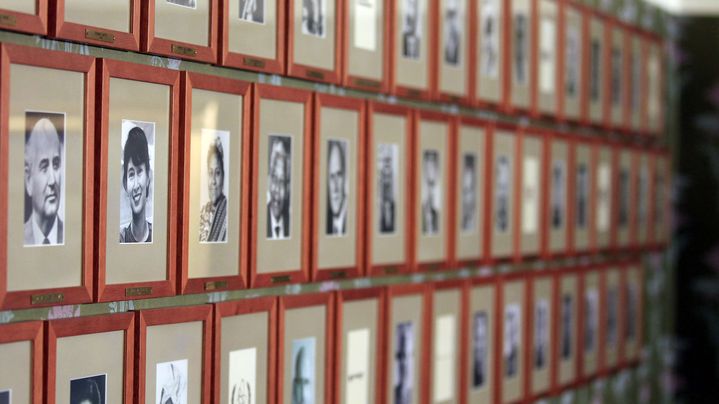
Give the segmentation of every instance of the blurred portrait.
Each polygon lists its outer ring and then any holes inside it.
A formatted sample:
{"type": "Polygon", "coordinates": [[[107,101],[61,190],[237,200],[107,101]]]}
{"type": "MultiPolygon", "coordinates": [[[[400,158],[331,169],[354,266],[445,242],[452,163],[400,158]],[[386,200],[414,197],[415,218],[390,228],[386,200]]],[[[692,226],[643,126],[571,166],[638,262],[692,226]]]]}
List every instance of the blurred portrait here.
{"type": "Polygon", "coordinates": [[[541,369],[545,367],[549,353],[549,326],[548,322],[549,310],[549,302],[545,299],[541,299],[536,302],[534,322],[534,369],[541,369]]]}
{"type": "Polygon", "coordinates": [[[504,373],[507,378],[515,377],[519,371],[519,358],[520,352],[519,348],[520,338],[520,309],[519,304],[510,304],[505,308],[504,319],[504,336],[503,347],[504,373]]]}
{"type": "Polygon", "coordinates": [[[402,0],[402,57],[409,59],[414,59],[418,60],[420,57],[420,52],[422,37],[422,33],[420,9],[420,0],[402,0]]]}
{"type": "Polygon", "coordinates": [[[292,341],[292,370],[291,375],[292,381],[291,404],[315,404],[315,390],[316,344],[316,340],[313,336],[309,338],[297,339],[292,341]]]}
{"type": "Polygon", "coordinates": [[[399,164],[398,160],[399,148],[397,144],[389,143],[391,144],[378,144],[377,159],[378,197],[377,197],[379,216],[378,224],[380,234],[393,234],[396,230],[396,204],[398,188],[397,180],[399,164]]]}
{"type": "Polygon", "coordinates": [[[188,380],[188,359],[159,363],[156,366],[156,404],[188,404],[187,398],[188,380]]]}
{"type": "Polygon", "coordinates": [[[396,346],[394,356],[394,386],[393,390],[394,394],[394,404],[411,404],[412,400],[414,385],[413,387],[414,335],[414,328],[412,322],[405,322],[397,324],[395,333],[396,339],[396,346]]]}
{"type": "Polygon", "coordinates": [[[302,0],[302,34],[323,38],[326,36],[326,4],[325,0],[302,0]]]}
{"type": "Polygon", "coordinates": [[[70,381],[70,404],[106,404],[106,374],[98,375],[74,379],[70,381]]]}
{"type": "Polygon", "coordinates": [[[228,389],[230,404],[256,404],[256,394],[255,390],[256,378],[256,348],[249,348],[232,351],[229,354],[228,389]]]}
{"type": "Polygon", "coordinates": [[[567,359],[571,358],[572,352],[572,315],[573,317],[572,308],[573,300],[571,295],[567,294],[562,295],[561,312],[561,341],[560,339],[561,346],[560,350],[562,359],[567,359]]]}
{"type": "Polygon", "coordinates": [[[498,74],[499,60],[499,40],[500,36],[499,29],[499,6],[496,0],[481,0],[480,9],[480,70],[481,74],[487,77],[496,78],[498,74]]]}
{"type": "Polygon", "coordinates": [[[557,229],[562,228],[564,221],[565,185],[565,170],[564,161],[560,160],[555,160],[552,169],[552,179],[551,202],[551,222],[552,228],[557,229]]]}
{"type": "Polygon", "coordinates": [[[474,389],[479,389],[485,385],[488,377],[487,373],[488,369],[487,359],[488,347],[488,333],[490,332],[488,322],[488,317],[486,311],[479,311],[474,314],[473,318],[472,339],[473,343],[472,381],[472,385],[474,389]]]}
{"type": "Polygon", "coordinates": [[[589,184],[588,169],[586,163],[578,163],[577,167],[576,188],[576,227],[584,229],[588,224],[589,184]]]}
{"type": "Polygon", "coordinates": [[[477,226],[477,186],[476,155],[472,153],[467,153],[462,156],[461,185],[461,229],[462,233],[475,233],[477,226]]]}
{"type": "Polygon", "coordinates": [[[423,155],[421,191],[422,195],[422,233],[425,235],[434,235],[439,233],[439,229],[441,212],[442,190],[439,154],[438,150],[424,150],[423,155]]]}
{"type": "Polygon", "coordinates": [[[585,294],[584,319],[584,351],[589,352],[593,351],[595,347],[596,335],[598,328],[598,320],[599,316],[598,297],[596,290],[592,289],[587,291],[585,294]]]}
{"type": "Polygon", "coordinates": [[[528,73],[529,54],[528,33],[528,17],[523,13],[517,13],[514,17],[514,27],[513,31],[514,39],[514,50],[513,54],[515,79],[516,84],[523,85],[527,83],[528,73]]]}
{"type": "Polygon", "coordinates": [[[459,65],[462,46],[462,42],[463,24],[460,7],[459,0],[446,0],[445,4],[444,21],[444,59],[445,63],[455,66],[459,65]]]}
{"type": "Polygon", "coordinates": [[[244,21],[262,24],[264,24],[264,10],[265,0],[239,0],[239,19],[244,21]]]}
{"type": "Polygon", "coordinates": [[[500,155],[496,161],[495,176],[495,214],[496,230],[503,233],[509,230],[509,211],[510,193],[511,169],[508,156],[500,155]]]}

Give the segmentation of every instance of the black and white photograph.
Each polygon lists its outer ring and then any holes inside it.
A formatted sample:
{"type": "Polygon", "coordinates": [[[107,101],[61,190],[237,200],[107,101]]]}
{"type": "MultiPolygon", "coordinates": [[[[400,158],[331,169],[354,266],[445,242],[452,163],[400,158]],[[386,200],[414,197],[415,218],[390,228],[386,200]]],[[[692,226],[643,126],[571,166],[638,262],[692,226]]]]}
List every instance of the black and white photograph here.
{"type": "Polygon", "coordinates": [[[481,20],[480,25],[480,39],[481,43],[480,48],[480,58],[481,62],[480,69],[482,75],[491,78],[495,78],[498,76],[500,35],[499,30],[499,5],[497,0],[481,0],[480,11],[481,20]]]}
{"type": "Polygon", "coordinates": [[[12,391],[10,390],[3,390],[1,391],[0,392],[0,404],[11,404],[12,402],[12,391]]]}
{"type": "MultiPolygon", "coordinates": [[[[64,244],[65,195],[65,133],[66,117],[64,113],[25,111],[24,178],[24,247],[43,246],[55,246],[64,244]]],[[[81,177],[74,180],[80,181],[81,177]]]]}
{"type": "Polygon", "coordinates": [[[188,404],[187,398],[188,392],[188,359],[184,359],[167,362],[157,363],[156,368],[156,398],[155,402],[158,404],[188,404]]]}
{"type": "Polygon", "coordinates": [[[397,144],[391,143],[386,144],[379,144],[377,151],[377,170],[378,186],[377,199],[379,215],[378,220],[379,234],[393,234],[396,230],[396,217],[398,185],[397,177],[399,168],[398,166],[399,148],[397,144]]]}
{"type": "Polygon", "coordinates": [[[556,56],[555,58],[557,44],[556,37],[557,28],[555,19],[548,16],[543,16],[540,22],[539,65],[539,88],[542,93],[549,93],[554,94],[556,83],[556,56]]]}
{"type": "Polygon", "coordinates": [[[347,203],[349,195],[349,182],[347,178],[348,168],[348,145],[346,140],[341,140],[329,139],[327,143],[327,197],[326,220],[326,234],[333,236],[343,236],[347,234],[347,203]]]}
{"type": "Polygon", "coordinates": [[[488,370],[487,356],[488,352],[488,333],[490,332],[487,313],[484,311],[477,311],[473,317],[473,343],[472,347],[473,351],[472,358],[472,385],[474,389],[482,388],[486,384],[488,376],[487,374],[488,370]]]}
{"type": "Polygon", "coordinates": [[[520,308],[518,304],[510,304],[505,308],[504,319],[503,358],[504,364],[505,376],[509,378],[514,377],[519,373],[519,357],[520,353],[519,344],[521,334],[520,323],[520,308]]]}
{"type": "Polygon", "coordinates": [[[500,155],[496,161],[495,178],[495,204],[496,230],[503,233],[509,230],[509,208],[510,196],[511,168],[509,158],[504,155],[500,155]]]}
{"type": "Polygon", "coordinates": [[[534,368],[538,370],[545,368],[549,354],[549,304],[547,299],[541,299],[536,302],[534,317],[534,352],[533,356],[534,360],[534,368]]]}
{"type": "Polygon", "coordinates": [[[588,290],[585,294],[584,317],[584,352],[592,352],[595,348],[596,336],[598,328],[599,308],[597,290],[588,290]]]}
{"type": "Polygon", "coordinates": [[[287,135],[270,135],[268,141],[268,179],[267,202],[267,225],[266,234],[268,240],[284,240],[290,238],[292,218],[292,212],[290,200],[292,155],[292,138],[287,135]]]}
{"type": "Polygon", "coordinates": [[[463,16],[460,7],[459,0],[445,0],[444,25],[444,60],[446,64],[457,66],[461,63],[462,40],[464,30],[463,27],[463,16]]]}
{"type": "Polygon", "coordinates": [[[70,404],[106,404],[106,383],[107,377],[106,373],[101,375],[97,375],[74,379],[70,381],[70,404]]]}
{"type": "Polygon", "coordinates": [[[628,169],[622,168],[619,173],[619,195],[618,218],[618,222],[619,226],[626,226],[629,221],[629,200],[630,194],[629,190],[630,182],[629,183],[630,177],[628,169]]]}
{"type": "Polygon", "coordinates": [[[256,23],[260,24],[264,24],[264,12],[265,0],[239,0],[239,19],[244,21],[256,23]]]}
{"type": "Polygon", "coordinates": [[[462,156],[461,189],[461,229],[462,233],[469,234],[474,233],[477,229],[477,176],[476,172],[477,160],[477,156],[472,153],[467,153],[462,156]]]}
{"type": "Polygon", "coordinates": [[[569,359],[572,355],[572,330],[573,300],[572,295],[566,294],[562,296],[561,307],[561,330],[562,330],[560,342],[561,346],[560,350],[562,359],[569,359]]]}
{"type": "Polygon", "coordinates": [[[611,55],[611,102],[613,106],[620,106],[621,102],[621,88],[622,58],[622,54],[621,50],[616,48],[612,48],[611,55]]]}
{"type": "Polygon", "coordinates": [[[513,51],[514,69],[515,75],[514,80],[516,84],[523,85],[527,83],[528,76],[529,54],[529,42],[528,33],[529,27],[528,16],[523,13],[517,13],[514,17],[513,33],[514,37],[514,53],[513,51]]]}
{"type": "Polygon", "coordinates": [[[166,0],[167,3],[187,8],[196,9],[196,0],[166,0]]]}
{"type": "Polygon", "coordinates": [[[590,54],[590,97],[593,103],[599,101],[600,91],[600,71],[601,49],[600,43],[598,39],[592,39],[591,43],[590,54]]]}
{"type": "Polygon", "coordinates": [[[613,346],[618,342],[618,292],[615,287],[612,287],[607,290],[607,310],[606,325],[607,345],[613,346]]]}
{"type": "Polygon", "coordinates": [[[302,34],[323,38],[326,36],[326,0],[302,0],[302,34]]]}
{"type": "Polygon", "coordinates": [[[394,354],[394,376],[393,391],[394,399],[393,404],[411,404],[414,390],[413,381],[414,324],[411,322],[403,322],[396,325],[396,351],[394,354]]]}
{"type": "Polygon", "coordinates": [[[422,234],[427,235],[435,235],[439,233],[440,220],[442,213],[442,185],[441,181],[442,175],[440,167],[439,154],[438,150],[424,150],[423,154],[421,192],[422,202],[422,218],[421,222],[422,234]]]}
{"type": "Polygon", "coordinates": [[[640,107],[641,91],[641,58],[633,53],[629,53],[630,62],[631,76],[631,81],[629,85],[631,86],[630,103],[630,109],[633,111],[639,111],[640,107]]]}
{"type": "Polygon", "coordinates": [[[626,339],[631,340],[635,338],[637,333],[637,317],[638,299],[636,287],[632,284],[628,283],[625,288],[626,304],[626,312],[624,326],[624,335],[626,339]]]}
{"type": "Polygon", "coordinates": [[[292,352],[291,375],[292,381],[291,404],[315,404],[315,398],[316,338],[311,337],[309,338],[296,339],[292,341],[292,352]]]}
{"type": "Polygon", "coordinates": [[[588,198],[589,192],[589,185],[588,168],[586,163],[578,163],[577,167],[576,188],[576,226],[581,229],[586,228],[588,221],[588,214],[589,202],[588,198]]]}
{"type": "Polygon", "coordinates": [[[256,382],[256,348],[247,348],[229,352],[229,358],[228,391],[230,404],[256,404],[256,392],[255,388],[256,382]]]}
{"type": "Polygon", "coordinates": [[[200,172],[200,204],[199,241],[203,243],[222,243],[227,242],[229,184],[232,180],[229,169],[230,133],[226,131],[207,129],[202,129],[201,135],[200,172]]]}
{"type": "Polygon", "coordinates": [[[122,155],[121,167],[122,171],[122,177],[120,197],[120,226],[119,243],[152,243],[152,228],[154,208],[154,192],[153,179],[155,158],[155,123],[123,119],[121,127],[122,133],[121,139],[122,155]]]}
{"type": "Polygon", "coordinates": [[[574,97],[578,95],[579,83],[579,76],[581,59],[580,54],[580,31],[578,27],[573,25],[568,25],[566,29],[566,40],[565,44],[566,48],[565,53],[565,92],[568,97],[574,97]]]}
{"type": "Polygon", "coordinates": [[[552,187],[550,197],[551,195],[551,224],[553,229],[558,229],[562,227],[564,223],[565,199],[565,163],[561,160],[554,160],[552,167],[552,187]]]}
{"type": "Polygon", "coordinates": [[[420,51],[422,38],[421,13],[421,0],[402,0],[402,51],[401,55],[405,58],[419,60],[421,56],[420,51]]]}
{"type": "Polygon", "coordinates": [[[636,197],[637,221],[640,226],[646,225],[649,212],[648,202],[649,198],[649,173],[646,165],[642,165],[639,170],[638,179],[637,178],[638,183],[635,192],[636,197]]]}

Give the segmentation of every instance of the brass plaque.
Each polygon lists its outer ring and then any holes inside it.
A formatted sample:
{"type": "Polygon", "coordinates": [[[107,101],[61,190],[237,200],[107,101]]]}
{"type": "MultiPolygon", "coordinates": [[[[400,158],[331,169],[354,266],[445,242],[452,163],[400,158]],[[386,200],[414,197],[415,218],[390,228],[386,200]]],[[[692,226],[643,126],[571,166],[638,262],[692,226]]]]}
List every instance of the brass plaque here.
{"type": "Polygon", "coordinates": [[[263,68],[267,65],[265,61],[249,57],[244,57],[243,60],[243,64],[247,66],[255,67],[259,68],[263,68]]]}
{"type": "Polygon", "coordinates": [[[172,44],[171,47],[171,51],[176,54],[184,56],[191,56],[193,57],[197,55],[197,51],[194,49],[189,47],[172,44]]]}
{"type": "Polygon", "coordinates": [[[399,268],[397,267],[388,267],[384,268],[384,273],[387,274],[395,274],[399,272],[399,268]]]}
{"type": "Polygon", "coordinates": [[[271,282],[274,283],[285,283],[290,282],[291,278],[289,275],[283,275],[281,276],[275,276],[271,278],[271,282]]]}
{"type": "Polygon", "coordinates": [[[362,87],[375,89],[379,89],[381,87],[381,83],[374,80],[365,79],[359,78],[358,78],[354,80],[355,85],[362,87]]]}
{"type": "Polygon", "coordinates": [[[318,71],[312,70],[307,70],[306,72],[306,76],[310,78],[318,79],[319,80],[323,80],[325,77],[324,73],[318,71]]]}
{"type": "Polygon", "coordinates": [[[31,305],[48,304],[59,303],[64,301],[64,293],[48,293],[50,294],[32,295],[31,298],[31,305]]]}
{"type": "Polygon", "coordinates": [[[101,31],[86,29],[85,32],[85,39],[95,40],[108,43],[115,43],[115,35],[113,34],[101,31]]]}
{"type": "Polygon", "coordinates": [[[347,275],[346,271],[342,270],[343,271],[335,271],[331,272],[329,276],[330,276],[331,279],[342,279],[347,277],[347,275]]]}
{"type": "Polygon", "coordinates": [[[427,270],[430,271],[437,271],[441,269],[441,266],[438,264],[430,264],[427,266],[427,270]]]}
{"type": "Polygon", "coordinates": [[[416,89],[408,89],[407,92],[406,91],[408,97],[417,98],[421,97],[422,95],[421,91],[416,89]]]}
{"type": "Polygon", "coordinates": [[[130,288],[126,288],[125,292],[125,296],[144,296],[151,295],[152,293],[152,287],[132,287],[130,288]]]}
{"type": "Polygon", "coordinates": [[[227,288],[229,282],[225,281],[210,281],[205,283],[205,290],[208,291],[222,289],[227,288]]]}
{"type": "Polygon", "coordinates": [[[12,15],[2,14],[0,14],[0,25],[9,26],[14,27],[17,23],[16,17],[12,15]]]}

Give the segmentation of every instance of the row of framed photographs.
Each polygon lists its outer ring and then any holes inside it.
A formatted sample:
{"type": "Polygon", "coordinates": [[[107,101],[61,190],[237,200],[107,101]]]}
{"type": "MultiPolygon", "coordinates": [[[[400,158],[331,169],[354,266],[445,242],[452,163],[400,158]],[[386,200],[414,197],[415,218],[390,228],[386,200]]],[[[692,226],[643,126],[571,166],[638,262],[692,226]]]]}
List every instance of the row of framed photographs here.
{"type": "Polygon", "coordinates": [[[45,35],[48,18],[51,37],[273,73],[418,98],[447,100],[485,106],[494,105],[509,111],[519,110],[635,132],[661,133],[663,116],[663,42],[659,37],[569,0],[293,0],[288,3],[274,0],[121,0],[110,10],[89,0],[13,0],[0,8],[0,28],[24,30],[45,35]]]}
{"type": "Polygon", "coordinates": [[[0,138],[0,235],[0,309],[145,298],[367,275],[371,276],[444,269],[503,261],[663,246],[667,238],[669,166],[665,151],[576,137],[390,105],[126,63],[8,45],[2,46],[2,130],[0,138]]]}
{"type": "Polygon", "coordinates": [[[0,326],[0,376],[0,402],[28,402],[104,404],[108,402],[203,403],[389,403],[400,404],[469,402],[474,403],[507,403],[554,394],[588,380],[638,363],[642,344],[643,289],[642,266],[636,261],[604,266],[518,274],[430,284],[414,284],[316,294],[259,298],[210,305],[143,310],[138,312],[0,326]]]}

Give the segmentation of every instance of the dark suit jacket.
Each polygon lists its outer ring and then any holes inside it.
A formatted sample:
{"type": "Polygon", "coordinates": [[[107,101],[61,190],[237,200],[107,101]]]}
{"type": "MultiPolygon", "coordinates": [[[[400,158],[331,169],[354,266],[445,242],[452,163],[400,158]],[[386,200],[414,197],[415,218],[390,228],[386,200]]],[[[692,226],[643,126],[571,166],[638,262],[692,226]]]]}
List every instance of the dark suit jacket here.
{"type": "MultiPolygon", "coordinates": [[[[35,245],[35,242],[33,234],[32,221],[31,223],[32,217],[24,223],[24,241],[25,245],[35,245]]],[[[57,244],[61,244],[65,241],[63,240],[64,234],[64,226],[62,221],[58,217],[57,226],[57,244]]]]}
{"type": "Polygon", "coordinates": [[[385,217],[384,203],[381,204],[380,209],[380,232],[384,233],[391,232],[395,231],[395,208],[394,201],[390,201],[390,207],[389,211],[390,217],[389,224],[386,224],[385,217]]]}
{"type": "MultiPolygon", "coordinates": [[[[287,206],[282,212],[281,216],[284,229],[283,230],[283,237],[288,239],[289,235],[290,227],[289,209],[287,206]]],[[[272,228],[271,212],[269,202],[267,208],[267,226],[266,224],[267,232],[267,238],[274,238],[274,232],[272,228]]]]}

